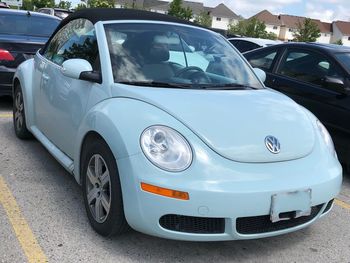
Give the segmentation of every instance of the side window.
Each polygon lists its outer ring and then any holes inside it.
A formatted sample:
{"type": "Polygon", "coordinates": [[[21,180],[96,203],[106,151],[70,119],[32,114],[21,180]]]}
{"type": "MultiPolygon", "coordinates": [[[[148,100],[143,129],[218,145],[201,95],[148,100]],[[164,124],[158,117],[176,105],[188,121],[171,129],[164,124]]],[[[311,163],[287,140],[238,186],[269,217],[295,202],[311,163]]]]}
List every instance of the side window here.
{"type": "Polygon", "coordinates": [[[319,53],[306,50],[293,50],[289,50],[283,60],[281,65],[278,70],[279,74],[293,78],[313,84],[321,86],[323,85],[325,77],[344,77],[339,67],[333,63],[323,55],[319,53]]]}
{"type": "Polygon", "coordinates": [[[273,67],[273,62],[276,57],[277,53],[277,50],[268,50],[270,51],[260,52],[256,53],[252,55],[249,55],[247,58],[249,62],[252,66],[253,67],[259,68],[267,72],[271,72],[273,67]]]}
{"type": "Polygon", "coordinates": [[[69,59],[76,58],[80,58],[89,61],[95,71],[100,69],[98,54],[98,50],[97,41],[93,24],[89,21],[85,19],[77,19],[70,22],[59,31],[51,40],[44,54],[46,58],[56,64],[61,66],[63,62],[69,59]]]}
{"type": "Polygon", "coordinates": [[[240,45],[238,49],[242,53],[247,51],[256,49],[260,47],[259,45],[254,43],[242,40],[240,45]]]}

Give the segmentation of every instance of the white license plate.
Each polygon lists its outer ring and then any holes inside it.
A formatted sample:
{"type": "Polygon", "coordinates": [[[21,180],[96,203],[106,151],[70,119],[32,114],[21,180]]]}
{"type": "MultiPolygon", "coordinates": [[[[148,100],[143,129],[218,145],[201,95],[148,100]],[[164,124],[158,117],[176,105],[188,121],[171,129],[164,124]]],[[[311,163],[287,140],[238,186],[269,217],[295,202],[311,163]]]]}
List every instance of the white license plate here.
{"type": "Polygon", "coordinates": [[[303,216],[307,216],[311,214],[311,193],[312,193],[311,189],[305,189],[307,190],[295,191],[273,194],[271,200],[271,207],[270,218],[272,222],[277,222],[283,220],[288,220],[299,217],[303,216]]]}

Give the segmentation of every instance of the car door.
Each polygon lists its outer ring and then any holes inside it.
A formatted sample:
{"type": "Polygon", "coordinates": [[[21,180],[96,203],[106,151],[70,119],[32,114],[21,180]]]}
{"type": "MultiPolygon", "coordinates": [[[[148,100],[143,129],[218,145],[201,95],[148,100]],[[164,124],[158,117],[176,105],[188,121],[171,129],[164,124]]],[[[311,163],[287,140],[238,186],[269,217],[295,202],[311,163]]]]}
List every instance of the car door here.
{"type": "Polygon", "coordinates": [[[73,156],[74,141],[77,134],[79,125],[84,115],[91,90],[100,86],[100,84],[79,80],[64,76],[61,71],[63,62],[69,59],[76,58],[80,58],[89,61],[95,71],[100,71],[100,66],[98,56],[98,47],[93,24],[89,21],[84,19],[77,19],[70,22],[59,31],[52,39],[44,53],[46,60],[46,65],[43,71],[41,89],[40,95],[41,111],[45,113],[39,123],[39,128],[53,144],[70,157],[73,156]]]}
{"type": "Polygon", "coordinates": [[[333,88],[326,83],[326,78],[336,78],[346,82],[346,73],[333,58],[319,52],[300,48],[287,48],[271,80],[271,87],[286,94],[315,114],[327,127],[335,141],[338,150],[342,152],[344,145],[340,142],[345,140],[349,144],[349,115],[350,107],[348,104],[348,96],[339,92],[337,89],[333,88]]]}

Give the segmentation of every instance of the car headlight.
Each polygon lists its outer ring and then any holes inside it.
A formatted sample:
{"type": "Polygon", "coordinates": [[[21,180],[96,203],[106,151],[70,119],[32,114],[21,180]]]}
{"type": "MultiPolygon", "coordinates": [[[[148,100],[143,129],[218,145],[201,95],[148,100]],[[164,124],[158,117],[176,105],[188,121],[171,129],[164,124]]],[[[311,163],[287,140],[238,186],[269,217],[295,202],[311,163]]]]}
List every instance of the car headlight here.
{"type": "Polygon", "coordinates": [[[318,120],[316,122],[322,137],[324,141],[328,147],[331,153],[337,158],[337,156],[333,142],[331,137],[329,133],[323,124],[318,120]]]}
{"type": "Polygon", "coordinates": [[[141,136],[140,141],[141,147],[146,157],[155,165],[164,170],[174,172],[179,172],[184,170],[188,168],[192,161],[192,151],[190,146],[186,139],[179,133],[173,129],[165,126],[155,125],[157,126],[152,126],[144,130],[141,136]]]}

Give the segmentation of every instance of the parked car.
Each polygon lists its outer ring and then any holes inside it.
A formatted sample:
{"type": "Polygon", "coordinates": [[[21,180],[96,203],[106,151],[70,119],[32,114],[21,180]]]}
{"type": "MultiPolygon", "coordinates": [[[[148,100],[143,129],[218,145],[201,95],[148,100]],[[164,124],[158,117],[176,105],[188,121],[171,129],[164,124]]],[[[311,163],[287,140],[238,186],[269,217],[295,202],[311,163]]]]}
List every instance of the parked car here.
{"type": "Polygon", "coordinates": [[[276,40],[262,39],[258,38],[240,37],[235,37],[233,38],[228,38],[228,41],[234,45],[241,53],[252,50],[277,44],[282,43],[282,41],[276,40]]]}
{"type": "Polygon", "coordinates": [[[108,236],[126,231],[128,226],[148,234],[171,239],[211,241],[267,237],[294,231],[310,225],[329,211],[334,197],[340,192],[342,171],[327,130],[311,113],[284,95],[265,88],[259,78],[265,74],[257,68],[254,72],[247,62],[218,34],[186,21],[166,15],[137,10],[109,9],[84,9],[76,12],[63,21],[46,45],[31,59],[21,64],[14,77],[14,127],[16,135],[22,139],[34,135],[81,185],[88,218],[93,228],[101,235],[108,236]],[[205,59],[209,59],[207,69],[201,69],[201,62],[196,66],[195,57],[186,57],[186,50],[182,49],[184,60],[170,61],[172,50],[168,47],[183,42],[190,44],[205,59]]]}
{"type": "Polygon", "coordinates": [[[14,74],[18,65],[27,59],[31,58],[39,48],[41,48],[58,25],[60,20],[57,18],[33,12],[4,9],[0,9],[0,96],[8,95],[12,95],[12,82],[14,74]]]}
{"type": "Polygon", "coordinates": [[[6,4],[8,3],[0,2],[0,8],[11,8],[6,4]]]}
{"type": "Polygon", "coordinates": [[[337,152],[341,161],[350,169],[350,48],[344,46],[314,43],[287,43],[249,52],[244,54],[253,67],[257,67],[264,70],[267,75],[265,82],[267,86],[282,92],[289,96],[297,102],[312,111],[325,125],[330,132],[334,140],[337,152]]]}
{"type": "Polygon", "coordinates": [[[73,13],[73,11],[65,9],[59,8],[41,8],[37,10],[37,12],[44,13],[50,15],[55,16],[61,19],[63,19],[65,18],[72,13],[73,13]]]}

